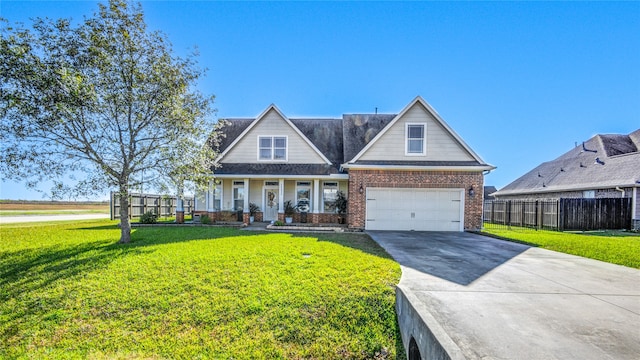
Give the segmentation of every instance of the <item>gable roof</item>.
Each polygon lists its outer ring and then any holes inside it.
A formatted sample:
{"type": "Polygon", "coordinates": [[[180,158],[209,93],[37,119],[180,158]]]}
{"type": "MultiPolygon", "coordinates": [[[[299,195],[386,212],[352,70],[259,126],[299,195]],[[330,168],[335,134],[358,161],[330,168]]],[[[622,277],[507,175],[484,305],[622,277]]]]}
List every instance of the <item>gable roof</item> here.
{"type": "Polygon", "coordinates": [[[218,162],[223,159],[226,154],[237,144],[241,141],[241,139],[267,115],[272,110],[276,112],[307,144],[329,165],[331,165],[331,163],[327,158],[296,126],[273,104],[272,104],[266,109],[254,120],[229,144],[221,152],[216,160],[218,162]]]}
{"type": "Polygon", "coordinates": [[[439,115],[422,97],[418,96],[403,109],[403,110],[387,123],[386,123],[382,129],[378,131],[374,138],[361,148],[358,153],[349,160],[345,161],[349,164],[356,164],[360,158],[369,149],[397,122],[415,105],[418,104],[422,105],[433,117],[438,124],[443,127],[462,148],[476,161],[476,165],[489,166],[491,169],[496,168],[485,163],[464,141],[439,115]]]}
{"type": "Polygon", "coordinates": [[[343,131],[344,157],[342,162],[346,162],[354,157],[369,143],[377,136],[379,132],[387,126],[397,115],[393,114],[345,114],[343,117],[343,131]]]}
{"type": "Polygon", "coordinates": [[[596,135],[552,161],[542,163],[527,173],[493,194],[497,196],[572,191],[621,187],[632,187],[640,185],[640,141],[640,129],[628,135],[611,134],[603,135],[596,135]]]}
{"type": "Polygon", "coordinates": [[[341,119],[290,119],[293,124],[316,146],[318,150],[322,152],[331,163],[337,167],[342,163],[344,157],[343,152],[344,147],[343,138],[343,124],[341,119]]]}
{"type": "Polygon", "coordinates": [[[310,175],[327,175],[344,173],[343,168],[349,168],[348,162],[359,156],[413,106],[419,103],[436,118],[439,123],[452,137],[474,159],[470,161],[381,161],[359,160],[356,166],[378,166],[387,167],[445,169],[456,168],[474,170],[490,170],[496,167],[485,164],[422,98],[418,96],[398,114],[344,114],[342,119],[332,118],[287,118],[273,103],[255,119],[247,118],[235,118],[225,119],[225,123],[220,129],[225,135],[221,140],[217,150],[219,154],[216,161],[222,166],[215,170],[216,174],[301,174],[305,172],[310,175]],[[314,166],[310,167],[292,163],[274,164],[236,163],[224,162],[224,157],[273,109],[287,124],[319,154],[327,166],[314,166]]]}

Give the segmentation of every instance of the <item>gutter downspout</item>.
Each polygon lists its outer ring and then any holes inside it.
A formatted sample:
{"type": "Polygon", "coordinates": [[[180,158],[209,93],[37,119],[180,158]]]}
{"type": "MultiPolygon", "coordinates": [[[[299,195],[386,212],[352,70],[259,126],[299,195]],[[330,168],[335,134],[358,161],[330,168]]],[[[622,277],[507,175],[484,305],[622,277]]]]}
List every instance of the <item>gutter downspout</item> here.
{"type": "Polygon", "coordinates": [[[622,192],[621,193],[621,197],[624,198],[625,196],[625,190],[621,189],[620,187],[616,186],[615,190],[618,191],[622,192]]]}

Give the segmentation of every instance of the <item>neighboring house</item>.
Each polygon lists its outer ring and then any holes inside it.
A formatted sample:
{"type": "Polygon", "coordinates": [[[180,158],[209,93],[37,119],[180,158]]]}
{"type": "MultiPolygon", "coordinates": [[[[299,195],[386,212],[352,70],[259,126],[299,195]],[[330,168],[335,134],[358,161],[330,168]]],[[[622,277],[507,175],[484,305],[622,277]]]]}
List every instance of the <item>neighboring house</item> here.
{"type": "Polygon", "coordinates": [[[578,145],[553,161],[543,163],[498,191],[492,194],[498,200],[522,199],[596,198],[618,198],[623,197],[632,198],[632,217],[636,220],[640,220],[640,204],[637,200],[640,195],[640,129],[627,135],[619,134],[596,135],[582,144],[578,145]]]}
{"type": "Polygon", "coordinates": [[[397,115],[371,114],[349,114],[337,119],[300,119],[288,118],[273,104],[254,119],[226,119],[227,123],[222,129],[226,136],[220,145],[215,180],[206,194],[197,194],[196,211],[208,213],[214,221],[221,211],[242,211],[247,223],[249,202],[257,204],[262,211],[255,216],[257,221],[283,220],[283,202],[290,200],[309,209],[307,220],[313,223],[338,222],[334,204],[338,190],[348,195],[348,212],[347,221],[350,228],[377,230],[434,230],[457,231],[480,228],[482,224],[483,185],[484,173],[495,168],[482,160],[440,117],[421,97],[417,97],[397,115]]]}
{"type": "Polygon", "coordinates": [[[484,200],[493,200],[495,199],[493,195],[497,190],[498,189],[494,186],[484,186],[484,200]]]}

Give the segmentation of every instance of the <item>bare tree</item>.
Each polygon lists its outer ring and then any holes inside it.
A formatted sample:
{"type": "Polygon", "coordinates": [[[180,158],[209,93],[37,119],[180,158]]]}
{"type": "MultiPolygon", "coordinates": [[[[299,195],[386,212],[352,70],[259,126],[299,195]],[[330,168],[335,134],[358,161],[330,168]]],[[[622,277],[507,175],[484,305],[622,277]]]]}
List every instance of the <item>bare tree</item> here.
{"type": "Polygon", "coordinates": [[[183,58],[174,55],[171,45],[163,33],[147,31],[140,5],[121,0],[110,0],[107,5],[99,4],[99,11],[75,26],[68,20],[35,19],[32,29],[11,26],[4,19],[0,49],[0,170],[3,178],[23,181],[32,186],[44,180],[55,180],[53,196],[64,194],[84,196],[116,187],[120,195],[121,243],[130,242],[128,203],[129,189],[144,171],[145,183],[166,183],[167,178],[201,182],[211,174],[215,157],[216,123],[212,115],[213,96],[205,96],[196,89],[197,81],[205,74],[195,61],[195,55],[183,58]],[[64,183],[64,178],[70,174],[84,174],[73,186],[64,183]]]}

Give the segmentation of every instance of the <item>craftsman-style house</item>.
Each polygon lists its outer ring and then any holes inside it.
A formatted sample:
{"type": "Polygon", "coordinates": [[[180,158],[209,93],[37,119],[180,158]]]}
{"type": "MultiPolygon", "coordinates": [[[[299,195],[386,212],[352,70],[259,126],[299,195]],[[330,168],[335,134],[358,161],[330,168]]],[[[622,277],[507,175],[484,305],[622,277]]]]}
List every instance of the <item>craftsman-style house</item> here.
{"type": "Polygon", "coordinates": [[[308,212],[307,221],[313,223],[331,223],[339,221],[334,202],[339,190],[348,196],[347,225],[352,228],[375,230],[422,230],[455,231],[480,228],[482,224],[483,183],[484,173],[495,168],[482,160],[421,97],[417,97],[398,114],[349,114],[337,119],[289,118],[273,104],[254,119],[228,119],[222,130],[226,135],[219,148],[218,167],[214,173],[215,178],[206,194],[196,194],[196,212],[207,213],[214,221],[224,212],[241,210],[244,214],[244,221],[248,223],[250,203],[255,203],[261,209],[256,215],[256,221],[284,220],[284,203],[289,200],[308,212]]]}

